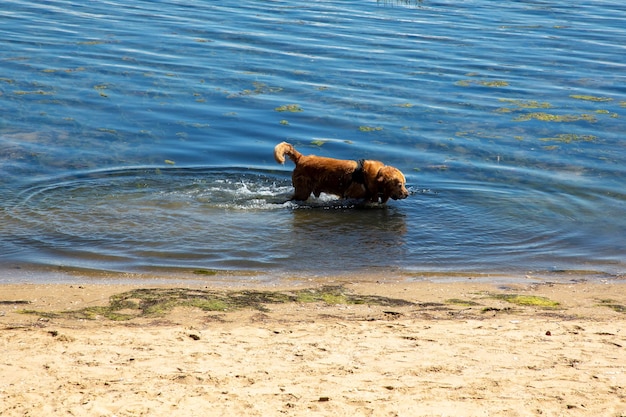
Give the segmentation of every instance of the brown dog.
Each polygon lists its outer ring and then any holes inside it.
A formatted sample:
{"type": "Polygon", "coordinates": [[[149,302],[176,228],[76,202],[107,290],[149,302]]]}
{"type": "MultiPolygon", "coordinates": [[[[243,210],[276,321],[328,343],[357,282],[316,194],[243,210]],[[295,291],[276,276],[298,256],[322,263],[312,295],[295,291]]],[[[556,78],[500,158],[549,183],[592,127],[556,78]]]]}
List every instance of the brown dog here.
{"type": "Polygon", "coordinates": [[[299,153],[290,143],[282,142],[275,147],[274,156],[277,162],[283,164],[287,155],[296,165],[292,175],[292,180],[295,192],[291,200],[306,201],[312,192],[318,198],[322,192],[336,195],[342,198],[364,199],[368,201],[386,203],[390,197],[395,200],[407,198],[409,194],[405,186],[406,180],[401,171],[391,166],[385,166],[382,162],[371,160],[362,160],[358,161],[342,160],[311,155],[306,156],[299,153]]]}

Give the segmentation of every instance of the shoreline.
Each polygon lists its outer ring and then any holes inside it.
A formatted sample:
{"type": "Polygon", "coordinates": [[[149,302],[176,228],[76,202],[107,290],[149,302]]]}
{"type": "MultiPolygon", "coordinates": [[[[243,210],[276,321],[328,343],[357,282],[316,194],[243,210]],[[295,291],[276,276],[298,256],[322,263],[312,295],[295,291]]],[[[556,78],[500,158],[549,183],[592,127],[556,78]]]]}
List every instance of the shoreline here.
{"type": "Polygon", "coordinates": [[[346,415],[399,416],[484,415],[513,416],[602,415],[620,417],[626,415],[626,300],[622,282],[528,283],[350,281],[340,276],[328,282],[247,285],[231,288],[220,285],[89,284],[0,284],[0,346],[4,353],[0,365],[0,415],[31,415],[168,416],[177,415],[346,415]],[[170,301],[161,311],[140,308],[141,302],[170,292],[174,287],[186,290],[183,304],[170,301]],[[220,310],[206,309],[209,295],[239,300],[246,295],[252,302],[220,310]],[[120,293],[129,295],[113,316],[105,310],[120,293]],[[190,296],[199,296],[204,303],[189,305],[190,296]]]}
{"type": "Polygon", "coordinates": [[[610,273],[605,271],[585,270],[562,270],[502,271],[410,270],[392,267],[382,268],[371,268],[346,272],[320,271],[300,271],[296,273],[289,271],[261,270],[238,270],[162,268],[150,271],[125,272],[72,267],[28,264],[17,264],[13,265],[0,265],[0,285],[23,284],[73,284],[80,285],[86,283],[98,285],[206,285],[232,287],[249,286],[270,288],[275,286],[308,285],[331,281],[349,282],[408,283],[431,282],[444,284],[451,283],[517,284],[523,285],[556,283],[563,284],[587,282],[598,283],[626,283],[626,275],[622,273],[610,273]]]}

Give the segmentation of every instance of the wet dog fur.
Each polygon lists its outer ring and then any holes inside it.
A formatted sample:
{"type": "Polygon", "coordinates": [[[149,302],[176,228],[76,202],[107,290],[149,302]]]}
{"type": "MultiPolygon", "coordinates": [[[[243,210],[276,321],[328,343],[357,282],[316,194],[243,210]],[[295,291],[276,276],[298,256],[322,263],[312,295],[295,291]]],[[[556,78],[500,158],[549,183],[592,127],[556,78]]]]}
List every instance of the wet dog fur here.
{"type": "Polygon", "coordinates": [[[407,198],[409,193],[405,187],[406,181],[405,177],[400,170],[391,166],[386,166],[382,162],[373,160],[365,160],[357,161],[337,159],[312,155],[303,155],[287,142],[283,142],[275,146],[274,153],[275,160],[282,165],[285,161],[285,156],[289,157],[295,164],[295,168],[292,174],[292,181],[295,191],[292,200],[301,201],[306,201],[312,193],[317,198],[322,193],[333,194],[345,199],[362,199],[369,202],[385,204],[390,198],[396,200],[407,198]]]}

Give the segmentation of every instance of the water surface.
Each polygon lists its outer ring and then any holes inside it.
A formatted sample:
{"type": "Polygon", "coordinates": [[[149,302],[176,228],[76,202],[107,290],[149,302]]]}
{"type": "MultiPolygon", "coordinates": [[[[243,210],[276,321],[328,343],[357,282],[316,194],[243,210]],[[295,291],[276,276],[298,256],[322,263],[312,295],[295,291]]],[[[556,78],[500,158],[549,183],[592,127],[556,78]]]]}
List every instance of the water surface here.
{"type": "Polygon", "coordinates": [[[0,267],[9,281],[16,271],[69,270],[132,273],[235,271],[277,276],[287,274],[320,275],[394,270],[408,273],[531,274],[563,272],[615,278],[626,271],[625,119],[626,115],[626,6],[616,0],[588,2],[536,1],[497,3],[489,1],[321,1],[304,4],[292,1],[243,1],[227,4],[204,1],[49,1],[41,4],[20,0],[6,0],[0,8],[0,193],[0,267]],[[291,192],[290,165],[278,166],[272,158],[273,145],[287,139],[303,152],[348,159],[374,158],[404,170],[412,196],[383,207],[360,208],[327,196],[303,205],[286,202],[291,192]]]}

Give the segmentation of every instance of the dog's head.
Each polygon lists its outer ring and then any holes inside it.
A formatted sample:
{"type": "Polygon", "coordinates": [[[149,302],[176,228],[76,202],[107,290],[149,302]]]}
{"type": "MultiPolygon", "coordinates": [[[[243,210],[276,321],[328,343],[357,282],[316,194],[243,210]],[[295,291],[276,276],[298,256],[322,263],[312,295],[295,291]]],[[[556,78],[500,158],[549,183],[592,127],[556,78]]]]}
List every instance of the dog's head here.
{"type": "Polygon", "coordinates": [[[365,161],[364,166],[365,180],[367,187],[372,194],[372,197],[376,198],[380,197],[383,204],[391,198],[395,200],[403,199],[408,197],[409,193],[405,186],[406,180],[402,172],[396,168],[391,166],[385,166],[382,162],[376,161],[365,161]]]}
{"type": "Polygon", "coordinates": [[[397,200],[407,198],[409,193],[405,186],[406,180],[402,172],[396,168],[391,166],[383,166],[378,172],[377,181],[379,185],[378,190],[383,203],[387,201],[390,198],[397,200]]]}

